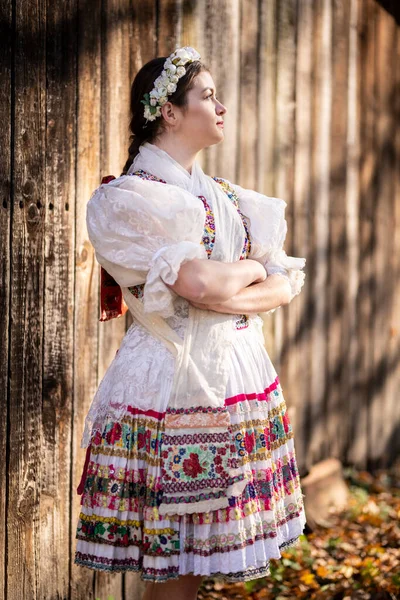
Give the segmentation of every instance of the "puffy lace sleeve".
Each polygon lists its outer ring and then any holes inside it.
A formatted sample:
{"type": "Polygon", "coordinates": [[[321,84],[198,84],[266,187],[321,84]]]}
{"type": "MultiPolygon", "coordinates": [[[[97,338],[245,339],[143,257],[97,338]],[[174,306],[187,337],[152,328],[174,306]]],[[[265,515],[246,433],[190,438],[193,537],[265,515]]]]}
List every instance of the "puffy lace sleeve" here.
{"type": "Polygon", "coordinates": [[[184,262],[197,258],[207,259],[206,249],[201,245],[205,216],[204,204],[190,193],[176,186],[142,179],[129,175],[120,177],[106,184],[100,185],[93,193],[87,205],[86,218],[88,236],[95,250],[96,259],[117,282],[122,287],[134,286],[145,282],[143,299],[144,311],[148,313],[155,312],[164,317],[172,316],[173,312],[173,300],[176,295],[166,284],[172,284],[176,281],[180,267],[184,262]]]}
{"type": "MultiPolygon", "coordinates": [[[[285,217],[285,210],[287,203],[283,199],[267,196],[255,191],[230,183],[238,197],[240,209],[249,222],[249,229],[251,244],[250,258],[257,260],[265,266],[268,275],[277,274],[284,276],[289,282],[291,287],[291,299],[300,292],[305,280],[305,274],[302,270],[306,262],[306,258],[288,256],[283,248],[287,232],[287,223],[285,217]]],[[[275,312],[275,308],[267,312],[275,312]]]]}

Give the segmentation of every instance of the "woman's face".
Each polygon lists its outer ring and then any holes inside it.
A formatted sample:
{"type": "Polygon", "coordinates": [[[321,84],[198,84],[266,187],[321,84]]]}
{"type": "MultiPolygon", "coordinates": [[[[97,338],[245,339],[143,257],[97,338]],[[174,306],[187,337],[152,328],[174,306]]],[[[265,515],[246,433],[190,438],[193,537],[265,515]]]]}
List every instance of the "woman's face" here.
{"type": "Polygon", "coordinates": [[[194,79],[194,86],[188,93],[188,102],[187,111],[184,113],[177,107],[173,105],[171,107],[177,120],[173,122],[175,133],[180,137],[191,144],[196,151],[218,143],[223,140],[224,136],[223,124],[224,116],[227,110],[225,106],[217,99],[216,95],[215,84],[209,72],[203,71],[194,79]]]}

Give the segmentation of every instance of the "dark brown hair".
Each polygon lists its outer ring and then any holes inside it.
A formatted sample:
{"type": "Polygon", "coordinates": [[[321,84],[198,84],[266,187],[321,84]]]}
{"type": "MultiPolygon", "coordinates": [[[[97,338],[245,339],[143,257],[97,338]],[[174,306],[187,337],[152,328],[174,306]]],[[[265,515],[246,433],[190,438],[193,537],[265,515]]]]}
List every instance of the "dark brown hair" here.
{"type": "MultiPolygon", "coordinates": [[[[144,93],[149,93],[153,89],[155,80],[161,75],[164,63],[167,57],[158,57],[151,60],[141,67],[135,77],[131,87],[130,102],[130,110],[131,118],[129,128],[131,132],[130,138],[129,155],[124,167],[121,175],[125,175],[139,151],[139,146],[145,142],[151,142],[165,130],[164,119],[161,115],[154,120],[146,122],[144,115],[144,104],[140,101],[144,99],[144,93]]],[[[197,75],[204,71],[210,71],[208,67],[199,60],[193,62],[185,65],[186,73],[181,77],[177,83],[177,88],[174,93],[168,95],[168,101],[181,108],[185,114],[188,105],[187,94],[194,86],[194,80],[197,75]]]]}

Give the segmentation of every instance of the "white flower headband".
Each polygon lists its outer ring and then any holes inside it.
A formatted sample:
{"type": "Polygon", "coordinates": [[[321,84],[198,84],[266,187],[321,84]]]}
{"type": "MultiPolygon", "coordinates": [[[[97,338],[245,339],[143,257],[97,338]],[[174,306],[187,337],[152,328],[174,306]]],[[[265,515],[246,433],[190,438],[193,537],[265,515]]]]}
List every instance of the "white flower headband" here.
{"type": "Polygon", "coordinates": [[[144,112],[144,116],[146,119],[146,126],[148,121],[152,121],[161,115],[161,108],[167,101],[167,96],[175,92],[177,87],[177,82],[186,72],[184,65],[200,59],[200,54],[193,48],[187,45],[186,47],[178,48],[167,58],[163,66],[163,70],[160,76],[155,80],[153,89],[148,93],[144,94],[145,100],[140,101],[145,105],[144,112]]]}

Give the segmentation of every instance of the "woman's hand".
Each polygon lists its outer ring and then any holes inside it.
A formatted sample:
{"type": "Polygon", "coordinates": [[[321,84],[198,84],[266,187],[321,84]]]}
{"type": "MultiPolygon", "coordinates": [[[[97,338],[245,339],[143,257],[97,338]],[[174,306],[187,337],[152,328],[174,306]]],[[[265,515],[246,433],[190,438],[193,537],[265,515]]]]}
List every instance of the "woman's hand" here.
{"type": "MultiPolygon", "coordinates": [[[[232,309],[232,303],[230,298],[229,300],[216,304],[203,303],[191,301],[190,304],[194,306],[199,309],[206,310],[214,311],[216,312],[229,314],[232,309]]],[[[236,314],[235,310],[230,314],[236,314]]]]}
{"type": "Polygon", "coordinates": [[[228,314],[256,314],[269,311],[280,306],[289,304],[291,293],[290,285],[286,278],[276,274],[272,274],[260,283],[254,283],[244,288],[227,300],[217,303],[190,301],[191,304],[197,308],[204,310],[211,310],[217,312],[228,314]]]}
{"type": "Polygon", "coordinates": [[[253,259],[246,259],[247,264],[251,263],[254,268],[255,272],[255,279],[253,280],[253,284],[256,283],[260,283],[264,281],[267,277],[267,272],[265,268],[262,264],[257,261],[253,259]]]}

